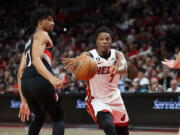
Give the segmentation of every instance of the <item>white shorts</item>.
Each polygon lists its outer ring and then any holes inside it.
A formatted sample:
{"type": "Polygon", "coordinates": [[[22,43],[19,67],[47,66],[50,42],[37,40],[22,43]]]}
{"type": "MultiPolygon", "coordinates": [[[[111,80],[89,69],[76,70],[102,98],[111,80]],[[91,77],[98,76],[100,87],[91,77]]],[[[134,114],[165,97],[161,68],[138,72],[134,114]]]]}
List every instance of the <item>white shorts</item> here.
{"type": "Polygon", "coordinates": [[[99,111],[108,112],[113,116],[113,123],[117,126],[127,126],[128,124],[129,119],[126,109],[124,105],[124,102],[123,104],[121,100],[121,104],[117,99],[117,102],[104,102],[103,100],[97,99],[91,99],[87,98],[86,102],[86,106],[87,110],[88,111],[90,115],[97,124],[98,124],[97,121],[97,117],[96,119],[97,114],[99,111]]]}

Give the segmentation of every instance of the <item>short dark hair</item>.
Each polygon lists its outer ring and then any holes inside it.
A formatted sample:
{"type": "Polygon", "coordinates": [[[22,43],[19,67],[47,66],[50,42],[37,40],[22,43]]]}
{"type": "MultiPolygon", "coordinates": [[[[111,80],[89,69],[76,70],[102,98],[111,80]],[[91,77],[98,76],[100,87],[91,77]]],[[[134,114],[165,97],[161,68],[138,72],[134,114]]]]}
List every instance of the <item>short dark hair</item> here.
{"type": "Polygon", "coordinates": [[[107,27],[105,26],[103,26],[98,29],[97,30],[95,34],[95,39],[97,39],[98,35],[103,32],[111,34],[110,35],[112,39],[113,36],[112,31],[107,27]]]}
{"type": "Polygon", "coordinates": [[[49,16],[54,17],[55,15],[53,11],[47,8],[43,8],[39,9],[36,9],[36,10],[32,12],[30,19],[30,23],[32,26],[32,28],[35,28],[36,27],[39,20],[44,19],[45,19],[49,16]]]}

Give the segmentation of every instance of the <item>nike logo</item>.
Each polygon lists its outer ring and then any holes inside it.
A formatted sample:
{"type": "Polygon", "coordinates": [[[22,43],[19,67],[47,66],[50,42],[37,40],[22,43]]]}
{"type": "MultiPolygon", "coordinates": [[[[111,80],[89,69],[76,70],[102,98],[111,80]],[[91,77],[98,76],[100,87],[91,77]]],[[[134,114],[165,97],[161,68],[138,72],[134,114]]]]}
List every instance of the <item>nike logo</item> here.
{"type": "Polygon", "coordinates": [[[102,64],[104,62],[98,62],[98,64],[102,64]]]}

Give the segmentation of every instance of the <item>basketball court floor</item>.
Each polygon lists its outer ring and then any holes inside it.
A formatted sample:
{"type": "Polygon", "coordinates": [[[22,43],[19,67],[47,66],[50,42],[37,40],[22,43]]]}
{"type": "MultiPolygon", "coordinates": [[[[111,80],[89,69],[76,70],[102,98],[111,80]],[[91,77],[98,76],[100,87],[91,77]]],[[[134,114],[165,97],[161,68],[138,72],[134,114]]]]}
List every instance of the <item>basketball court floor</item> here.
{"type": "MultiPolygon", "coordinates": [[[[101,130],[94,128],[66,128],[65,131],[65,135],[106,135],[101,130]]],[[[0,127],[0,135],[27,135],[27,129],[28,131],[27,127],[6,127],[8,126],[4,127],[2,127],[4,126],[0,127]]],[[[131,131],[130,129],[130,135],[176,135],[180,135],[180,134],[178,134],[178,131],[131,131]]],[[[52,128],[43,128],[40,133],[40,135],[51,135],[52,130],[50,129],[52,128]]]]}

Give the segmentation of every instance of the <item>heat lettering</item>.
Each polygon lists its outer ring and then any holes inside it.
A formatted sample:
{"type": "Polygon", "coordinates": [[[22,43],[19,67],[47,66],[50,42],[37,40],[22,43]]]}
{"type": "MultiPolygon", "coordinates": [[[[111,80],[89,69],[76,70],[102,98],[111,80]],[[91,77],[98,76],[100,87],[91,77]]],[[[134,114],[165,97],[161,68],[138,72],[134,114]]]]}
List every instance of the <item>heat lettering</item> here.
{"type": "Polygon", "coordinates": [[[103,66],[105,67],[98,67],[97,75],[98,74],[108,74],[109,72],[109,68],[111,67],[107,66],[103,66]]]}

